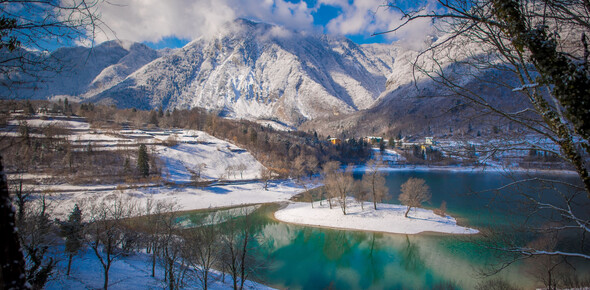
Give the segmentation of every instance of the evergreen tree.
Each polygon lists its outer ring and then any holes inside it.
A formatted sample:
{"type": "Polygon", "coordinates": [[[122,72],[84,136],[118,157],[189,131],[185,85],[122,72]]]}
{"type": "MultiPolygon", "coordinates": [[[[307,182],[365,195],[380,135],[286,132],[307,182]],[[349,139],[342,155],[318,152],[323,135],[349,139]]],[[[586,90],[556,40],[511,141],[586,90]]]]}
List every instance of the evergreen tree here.
{"type": "Polygon", "coordinates": [[[139,172],[143,177],[147,177],[149,174],[149,158],[147,153],[147,149],[144,143],[139,146],[137,164],[139,172]]]}
{"type": "Polygon", "coordinates": [[[76,203],[73,209],[68,218],[68,221],[63,223],[61,226],[62,234],[65,239],[65,251],[68,255],[68,260],[67,275],[69,276],[71,267],[72,259],[79,251],[82,248],[83,234],[82,212],[76,203]]]}
{"type": "Polygon", "coordinates": [[[29,115],[35,115],[35,110],[31,103],[30,103],[28,99],[25,104],[26,109],[26,113],[29,115]]]}
{"type": "Polygon", "coordinates": [[[150,116],[149,123],[154,125],[157,126],[159,125],[158,116],[157,112],[154,110],[152,110],[150,114],[150,116]]]}

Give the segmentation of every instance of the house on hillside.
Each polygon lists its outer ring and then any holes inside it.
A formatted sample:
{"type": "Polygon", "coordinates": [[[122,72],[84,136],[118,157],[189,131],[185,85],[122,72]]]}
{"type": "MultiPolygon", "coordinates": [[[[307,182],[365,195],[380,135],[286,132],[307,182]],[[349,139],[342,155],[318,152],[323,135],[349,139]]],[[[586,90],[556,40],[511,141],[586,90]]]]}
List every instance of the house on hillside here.
{"type": "Polygon", "coordinates": [[[367,136],[368,137],[364,137],[364,141],[369,144],[377,144],[383,141],[383,137],[367,136]]]}
{"type": "Polygon", "coordinates": [[[331,144],[336,145],[340,145],[341,143],[341,139],[337,138],[329,138],[328,140],[331,144]]]}
{"type": "Polygon", "coordinates": [[[436,141],[434,141],[434,137],[425,137],[425,141],[424,144],[426,145],[433,146],[431,145],[436,145],[436,141]]]}

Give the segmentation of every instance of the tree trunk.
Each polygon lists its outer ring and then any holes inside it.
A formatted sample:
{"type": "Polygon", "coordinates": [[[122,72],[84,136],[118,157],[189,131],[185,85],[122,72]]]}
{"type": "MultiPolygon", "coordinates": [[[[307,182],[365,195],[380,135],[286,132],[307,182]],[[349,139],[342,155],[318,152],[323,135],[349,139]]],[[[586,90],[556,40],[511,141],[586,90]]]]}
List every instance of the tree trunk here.
{"type": "Polygon", "coordinates": [[[152,270],[151,277],[155,277],[155,273],[156,259],[157,255],[155,245],[153,245],[152,248],[152,270]]]}
{"type": "Polygon", "coordinates": [[[406,211],[404,216],[407,218],[408,216],[408,214],[411,208],[411,206],[408,206],[407,211],[406,211]]]}
{"type": "Polygon", "coordinates": [[[249,237],[249,233],[247,229],[244,236],[244,241],[242,250],[241,263],[240,274],[241,278],[240,285],[240,290],[243,289],[244,284],[246,275],[245,276],[246,264],[247,248],[249,237]]]}
{"type": "Polygon", "coordinates": [[[68,261],[67,272],[67,276],[71,275],[70,274],[72,259],[73,255],[71,254],[69,254],[68,261]]]}
{"type": "Polygon", "coordinates": [[[174,289],[174,281],[173,264],[173,260],[172,262],[169,258],[167,263],[168,265],[168,277],[169,289],[172,290],[174,289]]]}
{"type": "Polygon", "coordinates": [[[110,264],[104,269],[104,282],[103,289],[106,290],[108,289],[109,276],[110,264]]]}
{"type": "Polygon", "coordinates": [[[21,248],[15,223],[15,214],[11,202],[9,194],[6,176],[3,171],[2,156],[0,156],[0,237],[0,262],[1,267],[0,280],[0,285],[6,288],[23,289],[30,289],[30,286],[26,283],[25,274],[25,263],[21,248]]]}

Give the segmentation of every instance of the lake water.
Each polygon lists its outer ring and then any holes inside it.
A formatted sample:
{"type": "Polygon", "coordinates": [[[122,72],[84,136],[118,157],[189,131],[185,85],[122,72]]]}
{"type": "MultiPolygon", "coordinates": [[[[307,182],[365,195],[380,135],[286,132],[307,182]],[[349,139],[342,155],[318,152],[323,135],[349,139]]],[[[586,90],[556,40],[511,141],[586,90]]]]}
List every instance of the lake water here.
{"type": "MultiPolygon", "coordinates": [[[[257,212],[260,244],[258,256],[265,261],[265,266],[258,270],[258,279],[271,286],[292,289],[322,289],[326,288],[343,289],[426,289],[451,285],[463,289],[472,289],[484,279],[478,274],[488,265],[495,265],[500,262],[497,252],[481,246],[481,236],[459,236],[436,234],[402,235],[326,229],[285,224],[271,219],[276,206],[263,206],[257,212]]],[[[495,191],[485,191],[511,183],[511,177],[498,173],[477,173],[430,171],[394,171],[388,173],[387,182],[392,198],[388,201],[397,203],[400,185],[410,177],[424,178],[432,190],[432,202],[425,207],[437,208],[444,199],[447,203],[448,213],[457,218],[464,225],[480,228],[490,228],[503,231],[511,231],[513,223],[523,221],[522,209],[518,206],[517,188],[513,187],[502,191],[502,196],[511,196],[510,200],[498,199],[495,191]]],[[[508,281],[514,285],[529,289],[540,285],[530,273],[531,265],[525,262],[512,265],[494,277],[508,281]]],[[[534,194],[544,195],[543,190],[533,182],[518,185],[518,190],[524,190],[534,194]]],[[[571,182],[577,182],[574,175],[555,175],[551,178],[571,182]]],[[[590,270],[588,263],[577,266],[578,274],[590,270]]]]}

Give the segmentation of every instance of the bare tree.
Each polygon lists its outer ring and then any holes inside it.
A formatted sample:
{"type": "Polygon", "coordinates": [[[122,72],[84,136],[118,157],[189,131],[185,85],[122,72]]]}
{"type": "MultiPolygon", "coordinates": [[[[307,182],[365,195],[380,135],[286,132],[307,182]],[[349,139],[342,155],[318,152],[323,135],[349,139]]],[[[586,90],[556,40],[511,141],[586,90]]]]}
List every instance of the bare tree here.
{"type": "Polygon", "coordinates": [[[559,157],[577,172],[581,185],[542,178],[517,179],[510,185],[515,187],[530,181],[544,184],[553,197],[548,199],[549,192],[542,196],[516,191],[530,205],[531,215],[539,217],[542,212],[549,212],[553,223],[540,229],[531,225],[528,230],[538,235],[567,232],[579,236],[576,240],[577,246],[550,250],[514,243],[499,248],[528,257],[539,255],[553,255],[590,260],[586,237],[590,233],[587,206],[590,195],[590,122],[590,104],[587,100],[590,93],[590,75],[588,37],[590,30],[590,7],[586,1],[579,0],[567,1],[537,0],[518,1],[514,0],[471,0],[466,1],[434,1],[442,9],[413,8],[401,7],[394,2],[387,3],[389,7],[402,13],[403,24],[390,31],[396,31],[407,24],[420,19],[428,19],[446,34],[419,55],[414,62],[417,80],[421,74],[444,88],[447,94],[459,98],[477,110],[480,115],[493,116],[499,120],[517,124],[525,136],[537,136],[538,142],[531,142],[529,138],[499,142],[484,151],[491,155],[504,150],[537,150],[559,157]],[[489,100],[481,92],[460,82],[467,75],[488,88],[505,88],[512,102],[518,102],[519,106],[511,108],[504,106],[496,99],[489,100]]]}
{"type": "Polygon", "coordinates": [[[20,240],[25,258],[26,264],[25,270],[27,282],[35,289],[43,287],[52,275],[57,262],[50,254],[49,249],[57,245],[58,240],[57,231],[53,222],[50,218],[50,203],[48,198],[50,191],[46,190],[35,201],[26,199],[17,201],[19,205],[18,214],[17,225],[20,230],[20,240]]]}
{"type": "MultiPolygon", "coordinates": [[[[19,80],[12,77],[22,75],[39,76],[39,66],[33,69],[33,65],[46,64],[45,58],[46,54],[34,54],[26,52],[22,47],[32,50],[46,51],[47,43],[56,41],[92,39],[93,32],[100,24],[95,8],[99,1],[59,1],[44,0],[40,1],[4,1],[0,7],[0,49],[3,53],[0,59],[0,86],[5,93],[10,94],[22,85],[19,80]]],[[[25,264],[19,243],[18,232],[15,227],[15,223],[9,196],[6,177],[4,173],[0,155],[0,219],[2,238],[0,242],[0,248],[4,251],[0,259],[2,270],[0,277],[0,285],[21,289],[29,289],[31,285],[25,283],[25,264]]]]}
{"type": "Polygon", "coordinates": [[[263,166],[260,169],[260,171],[259,176],[261,181],[263,181],[265,190],[268,190],[268,183],[271,178],[272,180],[273,174],[273,172],[269,169],[263,166]]]}
{"type": "Polygon", "coordinates": [[[126,233],[127,229],[124,221],[134,215],[135,207],[132,202],[121,194],[114,194],[109,197],[107,197],[101,201],[95,201],[90,203],[88,211],[89,215],[88,235],[89,239],[88,242],[103,267],[104,281],[103,288],[108,290],[109,280],[109,272],[111,267],[114,262],[121,258],[124,253],[123,245],[126,240],[126,233]]]}
{"type": "Polygon", "coordinates": [[[245,164],[241,163],[237,165],[235,169],[240,172],[240,178],[243,179],[243,172],[247,170],[248,168],[245,164]]]}
{"type": "MultiPolygon", "coordinates": [[[[339,170],[341,165],[340,162],[336,161],[329,161],[331,162],[327,162],[323,165],[322,174],[322,179],[323,177],[325,183],[329,176],[331,176],[335,174],[335,172],[339,170]]],[[[328,202],[330,209],[332,209],[332,197],[329,190],[328,191],[329,186],[326,184],[325,188],[327,189],[323,192],[327,193],[325,197],[328,202]]]]}
{"type": "Polygon", "coordinates": [[[314,206],[314,198],[312,194],[308,188],[308,181],[304,180],[307,175],[308,166],[307,161],[304,155],[299,155],[294,161],[291,170],[291,176],[295,178],[295,182],[304,188],[304,198],[310,202],[312,209],[314,206]]]}
{"type": "Polygon", "coordinates": [[[217,265],[221,256],[220,235],[219,228],[217,224],[219,221],[216,212],[213,212],[204,222],[204,223],[193,229],[187,230],[184,234],[183,257],[193,268],[199,281],[200,281],[203,289],[207,289],[209,284],[210,276],[210,270],[216,265],[217,265]]]}
{"type": "Polygon", "coordinates": [[[365,187],[363,181],[355,180],[353,186],[352,192],[355,199],[361,206],[361,210],[365,211],[364,210],[364,201],[368,199],[369,195],[369,191],[367,187],[365,187]]]}
{"type": "Polygon", "coordinates": [[[408,214],[412,207],[420,207],[422,203],[429,201],[431,197],[430,188],[426,184],[424,179],[414,178],[409,178],[405,183],[401,185],[401,193],[398,198],[402,204],[408,206],[407,210],[404,215],[407,219],[408,214]]]}
{"type": "Polygon", "coordinates": [[[254,246],[253,242],[256,238],[253,226],[252,216],[253,210],[246,208],[242,208],[239,213],[240,217],[230,217],[223,225],[221,229],[223,233],[221,237],[222,244],[221,255],[221,261],[223,268],[228,270],[232,277],[233,289],[243,289],[244,283],[255,271],[257,267],[253,254],[254,246]]]}
{"type": "Polygon", "coordinates": [[[81,0],[56,2],[48,0],[34,1],[19,0],[4,2],[0,8],[1,13],[0,30],[2,37],[0,41],[0,49],[9,53],[3,53],[0,59],[0,84],[10,93],[15,93],[16,89],[28,86],[35,86],[38,81],[42,81],[53,73],[64,70],[67,65],[55,60],[55,56],[46,52],[56,43],[73,45],[79,42],[92,43],[94,36],[101,27],[106,27],[101,22],[98,16],[98,5],[103,1],[97,0],[81,0]]]}
{"type": "Polygon", "coordinates": [[[442,202],[439,208],[438,209],[434,209],[433,212],[438,215],[444,217],[446,216],[447,206],[447,205],[446,201],[442,201],[442,202]]]}
{"type": "Polygon", "coordinates": [[[166,202],[161,204],[161,206],[156,217],[157,217],[159,242],[158,244],[161,261],[165,269],[165,278],[169,289],[176,289],[181,286],[183,277],[181,273],[185,270],[184,263],[179,267],[177,266],[177,262],[181,261],[182,246],[184,242],[180,234],[181,226],[177,221],[177,216],[175,213],[178,209],[178,205],[173,202],[166,202]]]}
{"type": "Polygon", "coordinates": [[[372,160],[367,163],[367,171],[363,176],[362,181],[365,187],[369,189],[369,193],[371,196],[375,210],[377,210],[377,203],[389,197],[389,190],[386,184],[385,178],[381,172],[379,172],[379,167],[382,167],[382,162],[372,160]]]}
{"type": "Polygon", "coordinates": [[[235,167],[231,165],[227,165],[224,171],[225,172],[224,174],[228,180],[231,176],[233,174],[234,179],[235,177],[235,167]]]}
{"type": "Polygon", "coordinates": [[[145,232],[147,236],[147,252],[152,254],[151,265],[151,276],[155,278],[155,270],[158,257],[160,253],[160,241],[162,237],[161,232],[162,225],[161,221],[163,215],[169,207],[168,203],[164,201],[155,201],[152,199],[147,199],[144,208],[144,212],[146,216],[147,225],[145,232]]]}
{"type": "Polygon", "coordinates": [[[333,172],[325,177],[325,184],[328,194],[330,198],[335,198],[338,202],[344,215],[346,215],[347,203],[348,197],[352,195],[355,183],[355,181],[352,175],[352,165],[348,165],[344,172],[338,170],[333,172]]]}

